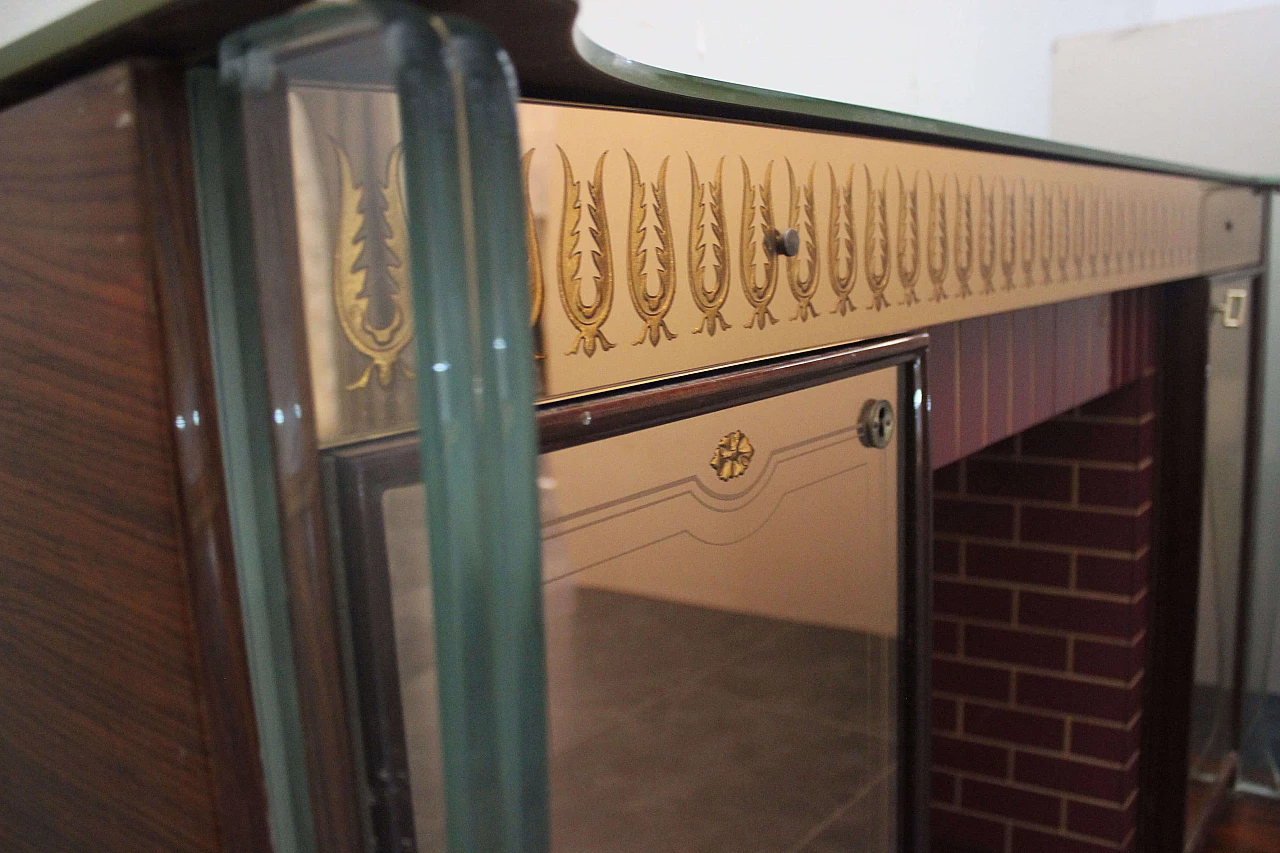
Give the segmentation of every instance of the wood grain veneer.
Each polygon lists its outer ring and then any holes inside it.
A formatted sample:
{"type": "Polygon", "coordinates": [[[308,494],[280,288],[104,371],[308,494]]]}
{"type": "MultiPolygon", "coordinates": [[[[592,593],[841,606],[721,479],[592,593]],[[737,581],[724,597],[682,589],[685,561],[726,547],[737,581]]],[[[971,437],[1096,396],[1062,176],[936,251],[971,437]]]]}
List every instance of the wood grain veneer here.
{"type": "Polygon", "coordinates": [[[0,654],[0,851],[196,851],[269,849],[228,537],[203,326],[180,79],[155,67],[117,65],[0,114],[0,654]],[[174,403],[180,411],[202,411],[201,422],[176,431],[174,403]]]}

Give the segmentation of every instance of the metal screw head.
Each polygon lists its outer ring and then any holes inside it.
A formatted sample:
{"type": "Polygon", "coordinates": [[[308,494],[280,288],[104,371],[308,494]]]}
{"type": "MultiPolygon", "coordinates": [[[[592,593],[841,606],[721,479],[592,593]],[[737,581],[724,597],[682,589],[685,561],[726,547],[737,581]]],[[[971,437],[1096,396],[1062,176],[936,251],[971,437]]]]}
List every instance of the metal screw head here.
{"type": "Polygon", "coordinates": [[[868,400],[863,406],[858,423],[859,440],[867,447],[881,449],[887,447],[893,436],[895,425],[895,418],[892,405],[886,400],[868,400]]]}
{"type": "Polygon", "coordinates": [[[792,227],[781,232],[775,232],[774,236],[775,248],[777,253],[787,257],[793,257],[797,256],[800,248],[800,236],[798,231],[792,227]]]}

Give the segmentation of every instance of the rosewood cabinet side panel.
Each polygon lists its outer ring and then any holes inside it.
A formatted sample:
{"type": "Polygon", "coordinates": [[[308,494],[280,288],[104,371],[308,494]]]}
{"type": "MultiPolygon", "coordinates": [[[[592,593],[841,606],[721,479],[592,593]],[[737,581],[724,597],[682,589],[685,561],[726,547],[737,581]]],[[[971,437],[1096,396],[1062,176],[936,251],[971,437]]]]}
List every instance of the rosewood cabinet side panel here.
{"type": "Polygon", "coordinates": [[[152,211],[141,155],[136,74],[128,66],[115,66],[0,114],[0,848],[8,852],[212,851],[222,848],[201,692],[202,664],[196,637],[187,561],[158,285],[157,214],[152,211]]]}

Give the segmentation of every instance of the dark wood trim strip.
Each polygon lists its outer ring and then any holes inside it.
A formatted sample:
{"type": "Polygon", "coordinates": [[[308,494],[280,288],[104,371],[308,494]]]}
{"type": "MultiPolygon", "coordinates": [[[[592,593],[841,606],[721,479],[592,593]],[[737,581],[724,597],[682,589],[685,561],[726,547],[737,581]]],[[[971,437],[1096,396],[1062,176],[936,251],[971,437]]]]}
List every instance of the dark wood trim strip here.
{"type": "Polygon", "coordinates": [[[911,361],[928,343],[928,332],[916,332],[875,341],[761,362],[744,368],[738,367],[625,391],[540,406],[537,415],[541,452],[549,452],[654,426],[820,384],[842,375],[849,375],[911,361]]]}
{"type": "MultiPolygon", "coordinates": [[[[369,824],[378,850],[401,851],[416,840],[412,795],[408,778],[408,755],[405,741],[398,652],[392,616],[393,606],[382,496],[386,490],[422,482],[417,435],[381,441],[377,450],[329,452],[326,459],[337,516],[341,521],[341,543],[352,661],[350,676],[355,689],[349,700],[362,723],[352,729],[361,742],[365,788],[368,792],[369,824]]],[[[430,850],[439,840],[426,838],[417,840],[418,845],[430,850]]]]}
{"type": "Polygon", "coordinates": [[[214,384],[205,314],[188,116],[180,67],[138,63],[131,68],[138,106],[138,139],[145,197],[141,208],[146,212],[163,340],[171,431],[178,474],[176,503],[180,506],[185,561],[189,580],[201,698],[222,849],[231,853],[252,853],[271,849],[266,800],[222,468],[214,384]]]}
{"type": "Polygon", "coordinates": [[[1137,850],[1176,851],[1183,849],[1185,831],[1190,710],[1201,547],[1201,514],[1204,484],[1209,280],[1202,278],[1166,285],[1156,293],[1157,339],[1155,494],[1148,613],[1149,632],[1139,775],[1137,850]]]}
{"type": "Polygon", "coordinates": [[[918,350],[918,358],[903,363],[899,399],[899,422],[912,427],[902,431],[902,475],[900,479],[900,617],[902,644],[898,665],[902,709],[912,712],[902,717],[903,730],[900,734],[901,767],[914,776],[903,780],[899,810],[899,846],[902,851],[925,853],[930,849],[931,744],[932,579],[932,472],[929,439],[927,350],[918,350]]]}

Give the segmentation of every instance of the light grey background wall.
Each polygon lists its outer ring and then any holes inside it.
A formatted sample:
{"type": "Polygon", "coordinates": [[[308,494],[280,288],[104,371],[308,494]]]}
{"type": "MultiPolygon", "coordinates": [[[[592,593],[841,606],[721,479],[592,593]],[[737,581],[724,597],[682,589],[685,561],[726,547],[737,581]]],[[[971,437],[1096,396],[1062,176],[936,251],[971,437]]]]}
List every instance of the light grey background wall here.
{"type": "Polygon", "coordinates": [[[90,5],[86,0],[0,0],[0,45],[7,44],[80,8],[90,5]]]}
{"type": "MultiPolygon", "coordinates": [[[[1051,133],[1059,139],[1207,166],[1258,174],[1280,174],[1280,6],[1269,7],[1130,31],[1097,34],[1058,42],[1053,64],[1051,133]]],[[[1280,632],[1275,615],[1280,604],[1280,298],[1273,297],[1269,306],[1266,384],[1256,548],[1257,557],[1248,681],[1253,688],[1280,694],[1280,632]]],[[[1280,217],[1273,216],[1271,257],[1280,257],[1280,217]]],[[[1209,642],[1201,642],[1199,652],[1207,655],[1209,642]]]]}
{"type": "Polygon", "coordinates": [[[1256,0],[887,0],[794,0],[784,3],[755,0],[582,0],[581,28],[598,43],[637,60],[686,73],[1035,136],[1050,134],[1050,83],[1053,43],[1064,36],[1137,27],[1264,5],[1256,0]]]}

